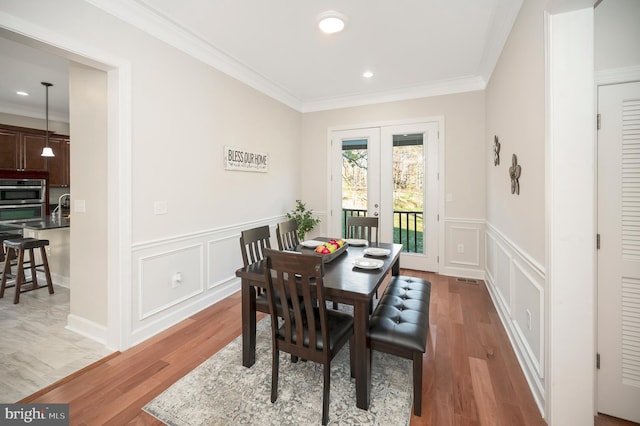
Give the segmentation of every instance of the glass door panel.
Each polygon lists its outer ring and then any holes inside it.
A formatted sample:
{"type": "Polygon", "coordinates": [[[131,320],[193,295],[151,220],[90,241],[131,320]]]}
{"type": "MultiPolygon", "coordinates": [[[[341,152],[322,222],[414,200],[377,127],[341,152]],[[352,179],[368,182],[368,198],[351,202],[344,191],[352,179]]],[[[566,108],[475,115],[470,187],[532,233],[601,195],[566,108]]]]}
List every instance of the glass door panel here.
{"type": "Polygon", "coordinates": [[[393,242],[403,244],[403,251],[411,253],[424,253],[423,235],[424,231],[423,221],[424,215],[424,197],[425,191],[423,133],[392,135],[393,209],[393,242]]]}
{"type": "Polygon", "coordinates": [[[332,199],[331,232],[344,238],[345,234],[347,217],[352,216],[379,216],[379,128],[341,131],[332,132],[332,148],[333,152],[332,171],[332,199]]]}
{"type": "Polygon", "coordinates": [[[381,132],[381,158],[385,159],[381,164],[381,215],[384,219],[381,223],[381,234],[384,240],[402,244],[401,266],[417,270],[438,271],[438,123],[421,123],[382,127],[381,132]]]}

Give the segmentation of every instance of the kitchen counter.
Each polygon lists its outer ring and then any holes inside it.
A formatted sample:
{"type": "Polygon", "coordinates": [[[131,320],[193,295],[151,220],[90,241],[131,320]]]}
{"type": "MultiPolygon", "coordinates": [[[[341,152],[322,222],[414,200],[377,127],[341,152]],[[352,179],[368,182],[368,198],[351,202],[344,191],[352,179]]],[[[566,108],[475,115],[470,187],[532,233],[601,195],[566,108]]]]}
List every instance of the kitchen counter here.
{"type": "MultiPolygon", "coordinates": [[[[21,229],[24,237],[29,237],[48,240],[49,244],[46,248],[47,256],[53,284],[69,288],[70,286],[70,221],[65,218],[61,221],[56,218],[54,221],[51,216],[47,216],[45,220],[39,221],[26,221],[3,224],[7,228],[21,229]]],[[[35,254],[38,263],[42,263],[40,257],[39,250],[35,254]]],[[[39,270],[37,279],[44,278],[39,270]]]]}
{"type": "Polygon", "coordinates": [[[39,221],[30,221],[7,223],[3,225],[10,227],[40,231],[53,229],[66,228],[70,227],[70,220],[63,217],[62,220],[58,220],[58,218],[53,219],[52,216],[47,216],[45,220],[39,221]]]}

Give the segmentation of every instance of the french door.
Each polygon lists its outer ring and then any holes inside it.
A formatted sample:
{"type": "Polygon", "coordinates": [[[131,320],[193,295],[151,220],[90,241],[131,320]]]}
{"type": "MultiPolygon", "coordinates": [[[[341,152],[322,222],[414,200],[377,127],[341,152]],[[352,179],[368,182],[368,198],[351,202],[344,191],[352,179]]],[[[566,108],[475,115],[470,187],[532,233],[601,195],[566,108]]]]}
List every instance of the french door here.
{"type": "Polygon", "coordinates": [[[348,216],[375,216],[379,218],[380,242],[402,243],[401,267],[438,272],[438,133],[439,121],[331,131],[331,200],[330,233],[343,236],[348,216]]]}

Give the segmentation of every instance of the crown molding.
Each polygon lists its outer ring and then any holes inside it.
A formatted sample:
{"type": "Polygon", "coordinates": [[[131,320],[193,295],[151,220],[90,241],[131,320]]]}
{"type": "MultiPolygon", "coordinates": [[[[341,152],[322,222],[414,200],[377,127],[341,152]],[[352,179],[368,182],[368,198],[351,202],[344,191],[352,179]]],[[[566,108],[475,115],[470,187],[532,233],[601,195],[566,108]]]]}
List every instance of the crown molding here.
{"type": "Polygon", "coordinates": [[[300,110],[302,106],[301,101],[249,68],[224,53],[205,41],[165,17],[160,15],[148,7],[135,0],[84,0],[88,3],[149,34],[230,76],[267,95],[296,110],[300,110]]]}
{"type": "Polygon", "coordinates": [[[478,76],[470,76],[463,78],[439,81],[432,84],[426,85],[415,86],[389,91],[333,98],[321,99],[305,103],[302,112],[311,112],[368,105],[438,96],[482,90],[486,88],[486,81],[478,76]]]}
{"type": "MultiPolygon", "coordinates": [[[[0,113],[2,113],[38,119],[45,120],[45,113],[43,108],[34,108],[17,104],[9,103],[0,104],[0,113]]],[[[49,117],[50,121],[56,121],[68,124],[69,122],[69,118],[68,114],[61,113],[50,108],[49,111],[49,117]]]]}
{"type": "MultiPolygon", "coordinates": [[[[84,0],[88,3],[118,18],[230,76],[301,113],[382,103],[480,90],[484,90],[487,79],[480,76],[471,76],[383,92],[354,94],[347,96],[303,101],[295,97],[281,87],[218,49],[209,43],[175,23],[167,17],[161,15],[137,0],[84,0]]],[[[499,44],[495,57],[499,55],[510,28],[506,23],[501,31],[505,32],[503,41],[499,44]]],[[[509,12],[515,15],[509,24],[514,20],[521,3],[509,12]]],[[[495,63],[495,58],[490,68],[492,70],[495,63]]]]}

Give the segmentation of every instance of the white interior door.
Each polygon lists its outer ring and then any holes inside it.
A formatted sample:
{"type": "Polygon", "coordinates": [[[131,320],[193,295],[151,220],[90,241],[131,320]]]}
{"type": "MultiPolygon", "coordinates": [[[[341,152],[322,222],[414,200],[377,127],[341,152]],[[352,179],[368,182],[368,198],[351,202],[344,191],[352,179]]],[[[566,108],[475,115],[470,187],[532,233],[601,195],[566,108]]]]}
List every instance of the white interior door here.
{"type": "Polygon", "coordinates": [[[351,215],[379,217],[380,241],[402,243],[401,267],[438,272],[438,132],[439,122],[420,123],[347,130],[339,130],[331,132],[331,161],[332,167],[331,190],[331,220],[330,233],[343,236],[347,217],[351,215]]]}
{"type": "Polygon", "coordinates": [[[601,117],[601,124],[598,134],[598,231],[600,242],[597,265],[598,336],[597,341],[600,367],[597,376],[597,408],[599,412],[640,423],[640,82],[608,86],[601,86],[598,90],[598,110],[601,117]]]}

